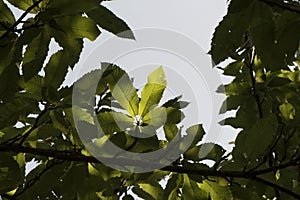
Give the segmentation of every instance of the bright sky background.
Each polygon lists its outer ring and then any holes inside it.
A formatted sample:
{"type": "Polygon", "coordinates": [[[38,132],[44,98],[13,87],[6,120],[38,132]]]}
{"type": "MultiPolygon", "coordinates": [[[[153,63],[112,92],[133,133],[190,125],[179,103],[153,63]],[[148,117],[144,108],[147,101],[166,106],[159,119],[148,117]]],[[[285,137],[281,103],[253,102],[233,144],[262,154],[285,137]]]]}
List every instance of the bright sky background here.
{"type": "MultiPolygon", "coordinates": [[[[217,114],[218,110],[222,103],[224,96],[209,93],[216,90],[218,85],[215,85],[213,91],[208,91],[203,84],[214,81],[215,77],[212,77],[208,74],[202,74],[202,80],[191,76],[196,73],[183,65],[182,66],[180,61],[171,56],[144,51],[130,55],[123,55],[122,59],[114,60],[109,60],[104,54],[115,54],[114,46],[131,46],[131,43],[138,43],[141,38],[146,37],[150,37],[139,33],[136,29],[151,28],[158,28],[172,30],[185,36],[202,48],[204,52],[199,52],[199,57],[203,54],[209,52],[211,40],[215,28],[226,13],[227,5],[226,0],[209,0],[205,1],[193,0],[189,0],[185,2],[177,0],[156,0],[152,1],[148,0],[116,0],[103,3],[127,23],[133,30],[138,41],[133,41],[116,38],[111,34],[103,30],[99,38],[95,41],[91,42],[87,41],[79,63],[73,72],[69,74],[66,83],[69,83],[78,78],[82,73],[78,72],[80,69],[86,72],[90,71],[91,65],[87,66],[86,62],[98,63],[102,61],[108,61],[116,63],[128,72],[135,78],[135,85],[139,88],[144,85],[148,75],[155,67],[148,62],[157,63],[156,68],[161,64],[165,67],[170,67],[170,71],[166,71],[168,85],[171,90],[177,90],[177,92],[166,92],[164,100],[174,97],[176,95],[183,94],[183,100],[191,101],[191,105],[184,111],[186,115],[185,123],[186,127],[196,123],[203,123],[205,130],[209,132],[204,141],[214,141],[222,145],[227,149],[231,149],[232,145],[227,144],[235,139],[234,130],[229,127],[225,127],[220,132],[218,122],[225,117],[220,115],[218,120],[212,120],[212,113],[217,114]],[[193,90],[197,90],[197,98],[192,98],[188,92],[194,94],[195,92],[188,88],[182,82],[171,80],[177,78],[176,73],[181,73],[185,72],[190,75],[184,77],[193,90]],[[212,105],[211,98],[217,99],[218,104],[212,105]],[[140,66],[131,71],[133,65],[140,66]],[[97,56],[90,56],[97,51],[97,56]],[[113,37],[112,42],[106,41],[113,37]],[[175,73],[171,74],[173,69],[175,73]],[[214,111],[211,109],[214,105],[214,111]],[[198,109],[194,106],[198,106],[198,109]]],[[[221,77],[220,71],[218,72],[223,82],[228,82],[228,78],[221,77]]],[[[210,57],[207,55],[206,61],[210,61],[210,57]]],[[[96,63],[92,68],[98,67],[96,63]]],[[[180,41],[174,41],[174,43],[180,43],[180,41]]],[[[219,70],[214,68],[215,73],[219,70]]],[[[210,62],[207,66],[211,68],[210,62]]],[[[198,66],[201,72],[201,66],[198,66]]]]}
{"type": "MultiPolygon", "coordinates": [[[[91,54],[95,53],[95,49],[99,51],[99,55],[92,57],[94,63],[99,63],[104,61],[108,61],[116,63],[128,72],[130,76],[134,77],[134,82],[136,87],[141,88],[145,83],[147,79],[147,75],[154,69],[160,65],[164,67],[169,67],[170,70],[166,72],[169,89],[165,93],[163,101],[172,98],[183,93],[183,99],[191,102],[190,106],[184,110],[186,117],[184,125],[188,126],[197,123],[203,123],[208,137],[206,141],[214,141],[221,144],[228,150],[233,147],[227,144],[235,139],[236,131],[226,125],[220,132],[218,122],[225,117],[220,115],[218,120],[212,120],[212,115],[216,115],[223,101],[225,96],[213,94],[218,85],[210,91],[205,87],[205,82],[213,82],[215,78],[208,74],[202,73],[202,77],[192,77],[196,72],[187,67],[177,58],[157,52],[141,52],[130,55],[125,55],[120,59],[116,61],[107,59],[104,54],[108,55],[113,54],[114,46],[107,49],[103,48],[115,43],[120,46],[131,46],[135,43],[138,43],[140,38],[147,37],[138,33],[138,29],[149,28],[158,28],[176,32],[189,39],[203,49],[199,54],[199,57],[208,52],[210,48],[211,39],[215,28],[226,13],[227,5],[227,0],[209,0],[205,1],[193,0],[189,0],[185,2],[177,0],[114,0],[102,3],[111,10],[128,24],[136,35],[137,41],[118,39],[110,33],[104,30],[97,40],[92,42],[85,40],[85,46],[79,62],[73,71],[69,73],[65,82],[68,85],[85,73],[99,66],[98,64],[91,66],[86,66],[86,61],[91,59],[91,54]],[[186,80],[186,84],[176,81],[179,73],[186,73],[189,75],[181,77],[186,80]],[[198,94],[197,98],[192,98],[190,94],[198,94]],[[219,103],[212,105],[212,98],[219,103]],[[130,72],[132,66],[137,68],[130,72]],[[149,58],[152,63],[149,65],[149,58]],[[191,88],[186,88],[188,84],[191,88]],[[106,41],[110,39],[110,43],[106,41]],[[136,67],[141,64],[141,67],[136,67]]],[[[215,68],[211,70],[219,74],[224,84],[230,80],[220,74],[220,71],[215,68]]],[[[58,48],[53,39],[50,48],[50,54],[54,53],[58,48]]],[[[17,18],[21,13],[17,9],[13,9],[17,18]]],[[[206,63],[206,68],[211,68],[211,65],[206,63]]],[[[205,62],[210,61],[208,54],[205,62]]],[[[201,72],[202,66],[198,66],[201,72]]],[[[180,44],[180,41],[173,41],[180,44]]],[[[47,61],[51,55],[48,55],[47,61]]]]}

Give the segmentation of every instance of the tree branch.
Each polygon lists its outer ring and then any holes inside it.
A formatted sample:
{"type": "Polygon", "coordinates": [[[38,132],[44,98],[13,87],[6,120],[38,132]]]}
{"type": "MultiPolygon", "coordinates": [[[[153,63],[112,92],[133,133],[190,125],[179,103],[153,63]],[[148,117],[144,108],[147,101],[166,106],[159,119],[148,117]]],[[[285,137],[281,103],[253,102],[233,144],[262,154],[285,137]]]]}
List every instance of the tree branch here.
{"type": "Polygon", "coordinates": [[[26,10],[18,19],[10,28],[0,36],[0,40],[4,39],[10,32],[13,32],[16,27],[21,23],[22,23],[22,20],[28,15],[26,14],[30,14],[28,13],[40,4],[38,3],[40,3],[44,0],[39,0],[37,1],[31,6],[26,9],[26,10]]]}
{"type": "MultiPolygon", "coordinates": [[[[25,153],[53,158],[64,161],[71,161],[89,163],[93,163],[104,164],[101,162],[108,162],[120,166],[137,166],[144,167],[149,165],[152,167],[156,165],[156,164],[152,162],[150,163],[146,161],[125,159],[123,158],[102,158],[98,159],[92,156],[86,156],[77,151],[61,151],[49,149],[35,148],[21,146],[17,144],[9,144],[0,146],[0,152],[6,152],[25,153]]],[[[261,170],[253,171],[226,171],[210,169],[185,169],[184,167],[176,166],[167,166],[159,170],[165,171],[197,175],[207,177],[213,176],[217,177],[232,178],[240,178],[251,179],[255,181],[260,182],[269,186],[277,190],[290,195],[296,198],[300,199],[300,195],[295,193],[288,189],[274,183],[265,180],[258,177],[257,176],[292,166],[299,165],[300,156],[299,156],[287,163],[269,168],[261,170]]]]}
{"type": "MultiPolygon", "coordinates": [[[[156,165],[152,162],[150,163],[146,161],[130,159],[120,158],[108,158],[100,157],[86,156],[75,150],[71,151],[62,151],[50,149],[38,148],[34,148],[22,146],[18,144],[9,144],[5,145],[0,145],[0,152],[5,152],[24,153],[42,156],[53,158],[60,160],[80,162],[89,163],[94,163],[103,164],[101,161],[110,163],[118,165],[137,166],[146,166],[150,165],[152,167],[156,165]]],[[[292,160],[284,164],[260,170],[250,171],[227,171],[208,169],[185,169],[184,167],[176,166],[167,166],[159,170],[181,173],[193,174],[197,175],[208,176],[231,177],[240,178],[249,178],[264,174],[292,166],[300,165],[300,155],[292,160]]]]}
{"type": "Polygon", "coordinates": [[[297,199],[300,199],[300,195],[286,188],[276,184],[272,182],[270,182],[264,179],[257,177],[255,177],[251,179],[253,179],[253,180],[264,184],[272,187],[273,188],[277,189],[277,190],[290,195],[291,196],[297,199]]]}
{"type": "Polygon", "coordinates": [[[282,1],[266,0],[257,0],[263,2],[271,6],[274,6],[282,9],[292,11],[290,12],[295,12],[299,14],[300,14],[300,4],[296,5],[292,3],[286,3],[282,1]]]}

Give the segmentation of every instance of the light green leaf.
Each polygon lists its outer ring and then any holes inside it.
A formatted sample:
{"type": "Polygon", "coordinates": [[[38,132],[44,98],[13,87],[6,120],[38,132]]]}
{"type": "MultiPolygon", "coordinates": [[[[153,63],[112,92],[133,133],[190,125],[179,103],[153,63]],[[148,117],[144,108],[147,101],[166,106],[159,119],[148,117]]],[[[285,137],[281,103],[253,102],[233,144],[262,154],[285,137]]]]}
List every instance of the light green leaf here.
{"type": "Polygon", "coordinates": [[[151,110],[142,118],[143,122],[149,125],[153,126],[157,128],[161,127],[167,120],[167,109],[163,107],[159,107],[151,110]]]}
{"type": "Polygon", "coordinates": [[[105,7],[101,5],[99,7],[87,12],[87,15],[91,18],[102,28],[118,36],[119,37],[131,39],[135,39],[134,36],[132,32],[126,23],[105,7]]]}
{"type": "Polygon", "coordinates": [[[68,108],[64,109],[65,114],[66,112],[66,117],[70,119],[72,119],[72,116],[74,116],[76,120],[81,121],[87,122],[88,123],[92,125],[95,125],[94,119],[91,113],[90,113],[82,108],[75,105],[73,105],[72,108],[68,108]]]}
{"type": "Polygon", "coordinates": [[[123,108],[127,110],[132,117],[136,116],[138,112],[138,104],[139,100],[136,92],[136,88],[134,87],[132,82],[129,77],[125,72],[125,71],[114,65],[110,65],[106,70],[104,73],[108,72],[109,74],[105,79],[105,81],[107,81],[109,85],[108,85],[113,97],[114,97],[123,108]]]}
{"type": "Polygon", "coordinates": [[[154,199],[159,199],[161,198],[163,194],[163,190],[159,184],[155,184],[155,185],[145,183],[142,183],[138,184],[143,190],[144,191],[151,195],[154,199]]]}
{"type": "Polygon", "coordinates": [[[112,134],[115,132],[125,131],[128,129],[129,129],[133,128],[134,124],[133,123],[133,119],[130,117],[122,113],[118,112],[102,112],[104,113],[100,113],[97,115],[100,126],[102,130],[105,134],[112,134]]]}
{"type": "Polygon", "coordinates": [[[229,188],[230,187],[225,186],[221,186],[217,183],[212,181],[206,180],[204,180],[203,183],[198,183],[198,186],[203,190],[209,193],[211,197],[212,200],[233,200],[232,194],[229,188]]]}
{"type": "Polygon", "coordinates": [[[169,179],[165,189],[165,192],[162,199],[171,200],[177,200],[181,199],[179,195],[180,193],[180,189],[183,182],[183,175],[179,174],[177,174],[173,173],[169,179]]]}
{"type": "Polygon", "coordinates": [[[164,91],[167,85],[167,83],[165,75],[162,67],[161,66],[155,70],[151,73],[149,74],[148,79],[148,83],[147,83],[142,91],[141,96],[141,100],[139,104],[139,110],[138,114],[142,117],[144,117],[149,111],[152,107],[157,105],[161,99],[164,91]]]}
{"type": "Polygon", "coordinates": [[[279,106],[280,113],[281,111],[281,116],[287,121],[289,121],[293,119],[294,119],[296,110],[295,109],[293,105],[287,102],[284,103],[279,106]]]}
{"type": "Polygon", "coordinates": [[[191,180],[187,174],[184,174],[183,176],[183,180],[182,195],[183,199],[194,199],[201,200],[208,199],[208,193],[205,191],[199,188],[199,187],[195,181],[191,180]]]}

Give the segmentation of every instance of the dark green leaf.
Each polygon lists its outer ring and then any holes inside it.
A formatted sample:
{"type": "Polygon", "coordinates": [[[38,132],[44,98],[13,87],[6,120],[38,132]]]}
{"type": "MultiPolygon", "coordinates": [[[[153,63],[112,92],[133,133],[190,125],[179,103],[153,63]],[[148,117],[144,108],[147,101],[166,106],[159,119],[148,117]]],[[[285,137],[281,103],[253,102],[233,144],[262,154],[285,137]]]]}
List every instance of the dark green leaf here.
{"type": "Polygon", "coordinates": [[[105,7],[100,5],[99,7],[92,10],[87,13],[89,17],[93,19],[100,27],[120,37],[124,38],[135,39],[133,34],[132,32],[126,23],[105,7]]]}

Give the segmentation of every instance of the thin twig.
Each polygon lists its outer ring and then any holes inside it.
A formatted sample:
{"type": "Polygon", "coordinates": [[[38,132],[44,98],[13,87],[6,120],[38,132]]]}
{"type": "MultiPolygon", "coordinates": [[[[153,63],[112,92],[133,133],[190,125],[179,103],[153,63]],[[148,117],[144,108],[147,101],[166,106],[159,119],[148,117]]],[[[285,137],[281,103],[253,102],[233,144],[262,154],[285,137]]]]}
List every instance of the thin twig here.
{"type": "Polygon", "coordinates": [[[10,28],[0,36],[0,40],[4,39],[10,32],[13,32],[16,27],[21,23],[22,23],[22,21],[30,12],[32,10],[40,4],[38,3],[40,3],[44,0],[39,0],[37,1],[32,5],[26,9],[26,10],[18,19],[10,28]]]}
{"type": "Polygon", "coordinates": [[[270,182],[264,179],[257,177],[253,177],[252,180],[262,183],[271,187],[277,189],[277,190],[287,194],[297,199],[300,199],[300,194],[298,194],[286,188],[276,184],[272,182],[270,182]]]}

